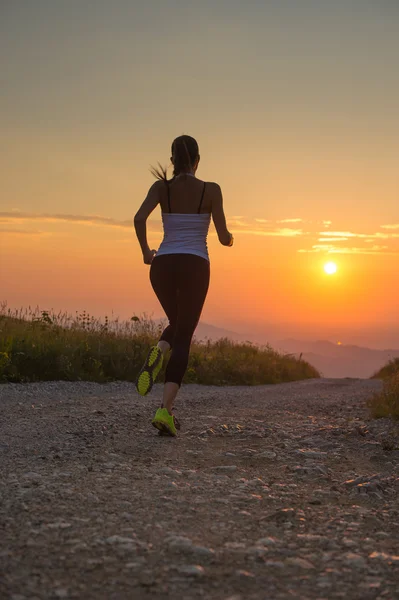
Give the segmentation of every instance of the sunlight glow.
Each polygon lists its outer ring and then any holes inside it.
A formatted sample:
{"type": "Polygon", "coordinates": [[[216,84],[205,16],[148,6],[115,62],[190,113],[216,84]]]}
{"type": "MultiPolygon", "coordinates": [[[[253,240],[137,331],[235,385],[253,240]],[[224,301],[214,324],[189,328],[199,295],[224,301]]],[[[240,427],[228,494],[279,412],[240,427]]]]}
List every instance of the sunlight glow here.
{"type": "Polygon", "coordinates": [[[324,265],[324,270],[326,274],[331,275],[336,273],[337,271],[337,265],[333,262],[329,262],[324,265]]]}

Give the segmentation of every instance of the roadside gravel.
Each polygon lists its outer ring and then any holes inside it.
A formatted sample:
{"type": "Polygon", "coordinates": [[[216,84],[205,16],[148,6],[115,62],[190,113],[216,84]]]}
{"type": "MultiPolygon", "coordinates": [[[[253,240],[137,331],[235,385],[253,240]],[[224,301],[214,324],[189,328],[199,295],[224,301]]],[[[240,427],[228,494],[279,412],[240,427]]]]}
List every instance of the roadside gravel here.
{"type": "Polygon", "coordinates": [[[399,426],[387,420],[370,421],[364,401],[382,385],[377,380],[319,379],[272,386],[248,387],[222,387],[187,386],[182,389],[176,413],[183,427],[177,439],[160,437],[149,423],[161,396],[162,386],[156,385],[149,400],[138,397],[131,383],[106,384],[57,382],[0,385],[0,598],[14,600],[99,599],[214,599],[235,600],[332,599],[393,600],[399,598],[399,426]]]}

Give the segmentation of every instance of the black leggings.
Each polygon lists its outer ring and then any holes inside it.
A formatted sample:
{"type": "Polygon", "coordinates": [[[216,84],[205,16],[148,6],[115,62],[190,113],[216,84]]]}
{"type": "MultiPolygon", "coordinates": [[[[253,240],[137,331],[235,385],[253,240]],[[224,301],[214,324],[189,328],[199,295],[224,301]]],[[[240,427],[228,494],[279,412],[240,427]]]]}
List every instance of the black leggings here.
{"type": "Polygon", "coordinates": [[[196,255],[190,254],[166,254],[154,258],[151,265],[150,278],[152,286],[168,318],[169,322],[160,339],[169,343],[172,349],[165,376],[165,382],[171,382],[176,383],[180,386],[188,364],[189,353],[192,337],[197,326],[209,287],[210,271],[209,261],[196,255]]]}

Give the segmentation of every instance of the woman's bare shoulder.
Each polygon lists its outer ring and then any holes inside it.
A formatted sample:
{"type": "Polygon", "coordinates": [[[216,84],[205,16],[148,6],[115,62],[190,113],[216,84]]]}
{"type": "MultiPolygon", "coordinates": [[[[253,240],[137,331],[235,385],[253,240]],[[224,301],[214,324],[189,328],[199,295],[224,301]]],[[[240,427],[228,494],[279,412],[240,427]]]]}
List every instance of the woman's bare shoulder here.
{"type": "Polygon", "coordinates": [[[221,188],[219,184],[215,182],[207,182],[206,185],[207,193],[210,197],[212,202],[216,202],[220,200],[222,194],[221,192],[221,188]]]}
{"type": "Polygon", "coordinates": [[[164,190],[168,182],[164,180],[158,180],[154,182],[152,186],[154,190],[159,191],[164,190]]]}
{"type": "Polygon", "coordinates": [[[166,185],[164,180],[156,180],[150,187],[148,191],[149,194],[154,195],[155,195],[161,192],[165,189],[166,185]]]}
{"type": "Polygon", "coordinates": [[[208,181],[203,183],[207,184],[206,185],[207,190],[211,190],[209,191],[216,193],[214,194],[220,193],[221,189],[219,184],[215,182],[211,181],[208,181]]]}

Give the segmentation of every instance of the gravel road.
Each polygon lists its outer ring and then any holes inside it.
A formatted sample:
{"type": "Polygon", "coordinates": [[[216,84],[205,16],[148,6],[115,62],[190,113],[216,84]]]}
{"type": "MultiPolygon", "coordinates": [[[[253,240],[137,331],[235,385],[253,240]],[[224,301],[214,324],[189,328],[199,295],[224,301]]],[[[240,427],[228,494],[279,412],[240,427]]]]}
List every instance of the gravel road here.
{"type": "Polygon", "coordinates": [[[382,385],[377,380],[321,379],[269,386],[216,388],[192,385],[183,388],[176,413],[183,426],[178,439],[161,437],[149,423],[161,396],[162,386],[156,385],[150,398],[138,398],[131,383],[106,384],[57,382],[0,385],[0,598],[9,600],[80,599],[84,600],[187,599],[259,600],[302,599],[328,600],[337,598],[394,600],[399,598],[399,426],[387,420],[370,421],[364,401],[382,385]]]}

